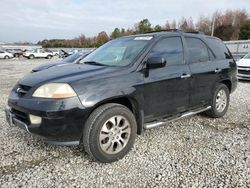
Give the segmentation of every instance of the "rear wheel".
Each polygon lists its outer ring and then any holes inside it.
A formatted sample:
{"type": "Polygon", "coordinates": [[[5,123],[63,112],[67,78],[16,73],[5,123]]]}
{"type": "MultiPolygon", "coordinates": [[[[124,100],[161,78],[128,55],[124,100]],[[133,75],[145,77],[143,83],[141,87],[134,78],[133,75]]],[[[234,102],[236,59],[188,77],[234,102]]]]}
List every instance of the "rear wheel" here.
{"type": "Polygon", "coordinates": [[[207,115],[214,118],[218,118],[224,116],[226,113],[228,109],[230,97],[229,91],[228,87],[224,84],[218,84],[215,88],[211,106],[212,108],[206,112],[207,115]]]}
{"type": "Polygon", "coordinates": [[[137,128],[135,118],[132,112],[126,107],[118,104],[111,103],[102,106],[98,108],[91,114],[86,123],[84,128],[82,141],[85,151],[94,159],[100,162],[109,163],[120,159],[124,157],[129,151],[132,147],[134,143],[136,136],[136,132],[137,128]]]}
{"type": "Polygon", "coordinates": [[[36,57],[33,55],[29,55],[29,59],[34,59],[36,57]]]}
{"type": "Polygon", "coordinates": [[[51,59],[52,57],[53,56],[49,55],[48,54],[47,59],[51,59]]]}

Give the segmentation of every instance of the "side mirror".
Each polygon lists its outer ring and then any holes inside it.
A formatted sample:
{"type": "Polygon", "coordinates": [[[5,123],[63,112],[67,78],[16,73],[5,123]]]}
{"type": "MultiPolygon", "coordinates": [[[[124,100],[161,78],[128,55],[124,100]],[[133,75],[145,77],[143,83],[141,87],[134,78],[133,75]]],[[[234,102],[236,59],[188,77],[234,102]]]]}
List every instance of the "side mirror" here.
{"type": "Polygon", "coordinates": [[[166,59],[161,57],[150,57],[149,59],[148,57],[147,64],[147,68],[149,69],[160,68],[166,66],[166,59]]]}

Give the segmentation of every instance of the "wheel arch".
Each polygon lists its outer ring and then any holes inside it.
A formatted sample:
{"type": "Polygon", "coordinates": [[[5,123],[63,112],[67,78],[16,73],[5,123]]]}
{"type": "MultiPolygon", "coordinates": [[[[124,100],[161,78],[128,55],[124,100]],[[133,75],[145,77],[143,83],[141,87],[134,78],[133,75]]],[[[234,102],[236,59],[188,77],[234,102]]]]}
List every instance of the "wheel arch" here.
{"type": "Polygon", "coordinates": [[[220,83],[224,84],[228,87],[230,94],[232,90],[232,82],[228,79],[220,81],[220,83]]]}
{"type": "Polygon", "coordinates": [[[129,96],[121,96],[119,97],[115,97],[106,99],[97,103],[92,109],[90,113],[90,114],[96,109],[101,106],[105,104],[112,103],[120,104],[121,105],[125,106],[134,114],[137,124],[137,134],[141,135],[143,128],[143,113],[139,110],[139,106],[137,101],[131,97],[129,96]]]}

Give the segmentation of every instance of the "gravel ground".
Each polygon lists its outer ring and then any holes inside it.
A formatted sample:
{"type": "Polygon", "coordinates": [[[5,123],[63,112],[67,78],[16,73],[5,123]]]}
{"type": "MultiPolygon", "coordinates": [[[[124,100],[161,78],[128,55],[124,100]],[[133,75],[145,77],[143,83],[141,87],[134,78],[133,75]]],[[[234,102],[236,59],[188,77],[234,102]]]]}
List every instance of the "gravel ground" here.
{"type": "Polygon", "coordinates": [[[25,132],[16,127],[9,127],[5,119],[4,110],[9,92],[13,86],[23,75],[31,70],[36,65],[46,62],[48,60],[8,60],[10,61],[0,60],[0,139],[1,143],[0,148],[0,187],[113,187],[250,187],[250,82],[239,82],[238,88],[231,96],[231,101],[228,113],[223,118],[217,119],[213,119],[200,115],[198,115],[170,123],[166,126],[144,132],[143,135],[137,137],[135,145],[131,152],[127,156],[121,160],[111,164],[102,164],[92,161],[85,155],[84,155],[79,147],[61,147],[48,145],[38,138],[25,132]]]}

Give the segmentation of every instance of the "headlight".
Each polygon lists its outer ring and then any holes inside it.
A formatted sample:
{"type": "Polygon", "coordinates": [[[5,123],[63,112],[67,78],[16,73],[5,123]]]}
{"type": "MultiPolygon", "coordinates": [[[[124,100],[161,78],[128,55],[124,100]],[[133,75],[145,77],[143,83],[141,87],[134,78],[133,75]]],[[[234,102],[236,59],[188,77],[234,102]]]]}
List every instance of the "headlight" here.
{"type": "Polygon", "coordinates": [[[72,89],[70,85],[63,83],[51,83],[40,86],[35,92],[34,92],[32,96],[34,97],[47,98],[57,98],[55,99],[63,98],[67,98],[71,97],[76,96],[76,94],[73,89],[72,89]]]}

